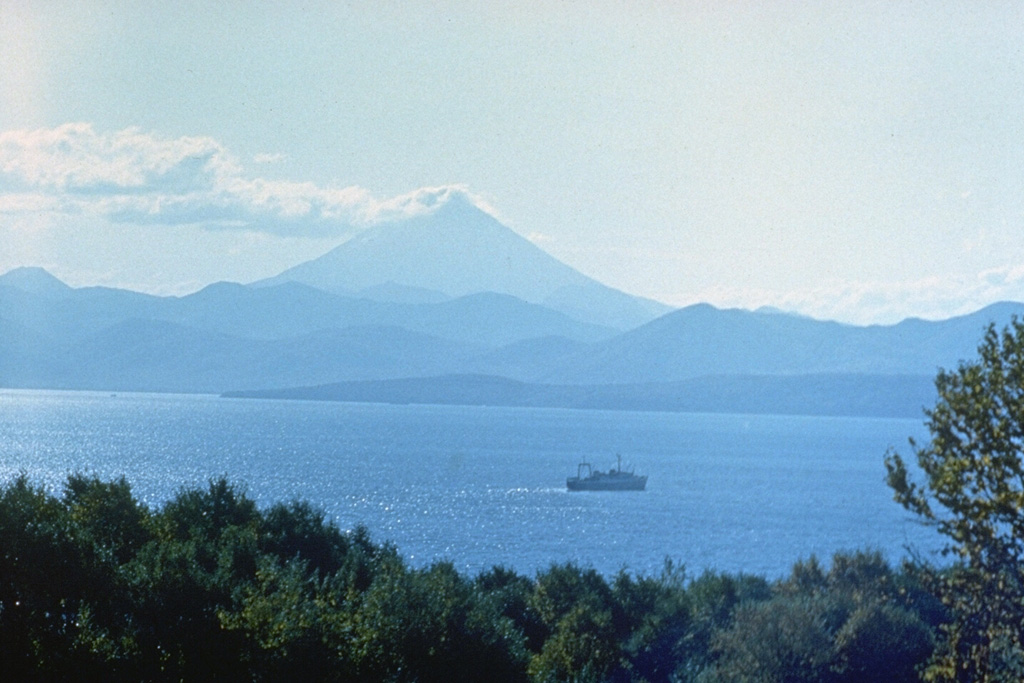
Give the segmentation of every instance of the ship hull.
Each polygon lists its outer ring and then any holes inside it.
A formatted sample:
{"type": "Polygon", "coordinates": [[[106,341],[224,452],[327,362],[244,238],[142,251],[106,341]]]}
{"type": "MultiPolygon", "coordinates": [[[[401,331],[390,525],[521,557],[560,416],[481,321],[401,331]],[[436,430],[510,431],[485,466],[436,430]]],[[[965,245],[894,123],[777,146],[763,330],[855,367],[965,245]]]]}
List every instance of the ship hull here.
{"type": "Polygon", "coordinates": [[[647,476],[634,476],[627,479],[608,479],[596,481],[592,479],[568,478],[566,485],[568,490],[573,491],[640,491],[645,490],[647,476]]]}

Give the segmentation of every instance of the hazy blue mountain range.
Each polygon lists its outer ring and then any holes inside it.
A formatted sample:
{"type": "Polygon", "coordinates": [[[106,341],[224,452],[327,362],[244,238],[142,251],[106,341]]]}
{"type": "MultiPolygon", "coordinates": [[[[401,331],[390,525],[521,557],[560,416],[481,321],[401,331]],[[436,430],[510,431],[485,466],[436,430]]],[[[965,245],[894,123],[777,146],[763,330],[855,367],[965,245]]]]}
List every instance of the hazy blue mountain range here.
{"type": "Polygon", "coordinates": [[[670,381],[706,375],[841,373],[897,374],[924,374],[933,376],[939,367],[954,367],[959,360],[973,356],[985,327],[991,322],[1007,324],[1013,315],[1024,314],[1024,304],[999,302],[973,314],[937,322],[909,319],[895,325],[855,326],[784,314],[717,309],[704,303],[681,309],[633,330],[590,345],[570,363],[561,363],[547,372],[547,380],[577,383],[624,383],[649,381],[654,378],[670,381]]]}
{"type": "Polygon", "coordinates": [[[936,370],[973,356],[986,324],[1024,314],[1024,304],[1000,303],[966,316],[934,322],[913,319],[887,326],[852,326],[766,310],[721,310],[705,304],[657,314],[666,307],[607,288],[565,266],[469,203],[456,199],[432,214],[372,229],[321,257],[254,285],[217,283],[185,297],[161,297],[102,287],[71,288],[39,268],[21,268],[0,276],[0,387],[199,392],[286,391],[288,396],[358,400],[643,409],[917,415],[935,397],[931,382],[936,370]]]}

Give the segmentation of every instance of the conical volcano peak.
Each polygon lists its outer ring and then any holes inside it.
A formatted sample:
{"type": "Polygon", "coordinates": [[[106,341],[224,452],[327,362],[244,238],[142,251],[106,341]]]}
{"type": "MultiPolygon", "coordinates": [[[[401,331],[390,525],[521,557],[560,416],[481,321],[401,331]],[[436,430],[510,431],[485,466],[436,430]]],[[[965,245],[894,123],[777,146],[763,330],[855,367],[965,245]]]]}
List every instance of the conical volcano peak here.
{"type": "Polygon", "coordinates": [[[437,291],[452,297],[487,291],[510,294],[536,303],[555,290],[566,285],[583,285],[588,279],[547,254],[481,209],[465,194],[452,193],[429,211],[410,217],[379,223],[316,260],[300,265],[282,274],[282,279],[292,279],[330,290],[354,292],[386,283],[437,291]]]}
{"type": "Polygon", "coordinates": [[[611,290],[554,258],[498,220],[480,200],[467,191],[457,186],[416,191],[377,215],[374,225],[321,257],[291,268],[261,285],[295,281],[329,291],[351,294],[373,289],[428,290],[450,298],[485,292],[505,294],[550,307],[587,322],[625,329],[646,322],[662,312],[658,303],[652,311],[647,304],[616,290],[611,290]]]}

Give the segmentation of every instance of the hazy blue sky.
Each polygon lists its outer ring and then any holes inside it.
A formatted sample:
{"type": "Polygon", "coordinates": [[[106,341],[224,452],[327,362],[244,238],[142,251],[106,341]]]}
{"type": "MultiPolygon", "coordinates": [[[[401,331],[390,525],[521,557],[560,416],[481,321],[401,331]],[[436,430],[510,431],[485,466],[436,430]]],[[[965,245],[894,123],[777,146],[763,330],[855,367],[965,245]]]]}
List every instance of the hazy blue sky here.
{"type": "Polygon", "coordinates": [[[822,317],[861,322],[889,322],[906,316],[943,317],[1001,299],[1024,300],[1024,2],[872,2],[833,3],[665,2],[201,2],[0,2],[0,270],[39,264],[73,285],[102,284],[179,294],[217,280],[252,281],[318,255],[378,219],[411,211],[453,184],[487,204],[507,225],[582,272],[613,286],[672,304],[774,305],[822,317]]]}

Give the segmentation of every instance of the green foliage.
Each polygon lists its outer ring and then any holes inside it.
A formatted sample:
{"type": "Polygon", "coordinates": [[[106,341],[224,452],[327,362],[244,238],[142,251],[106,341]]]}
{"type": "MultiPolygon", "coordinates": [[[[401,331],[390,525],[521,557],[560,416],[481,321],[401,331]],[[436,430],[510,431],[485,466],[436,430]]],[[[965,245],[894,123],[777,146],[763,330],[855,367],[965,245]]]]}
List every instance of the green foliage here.
{"type": "Polygon", "coordinates": [[[665,567],[660,577],[634,577],[624,572],[618,573],[613,583],[614,595],[627,622],[624,629],[626,633],[623,645],[623,672],[630,680],[667,681],[676,676],[681,663],[696,664],[689,646],[694,626],[693,603],[686,589],[685,571],[667,560],[665,567]]]}
{"type": "Polygon", "coordinates": [[[522,657],[528,652],[539,652],[549,631],[531,602],[535,584],[530,579],[504,567],[496,566],[477,575],[475,583],[477,598],[489,610],[500,618],[508,620],[509,626],[522,635],[522,657]]]}
{"type": "Polygon", "coordinates": [[[88,590],[88,582],[83,580],[90,572],[91,559],[88,546],[80,542],[60,504],[40,488],[31,486],[23,474],[7,486],[0,495],[0,655],[7,676],[13,679],[23,678],[44,665],[58,673],[69,671],[74,665],[72,656],[74,639],[73,620],[79,597],[88,590]]]}
{"type": "Polygon", "coordinates": [[[769,601],[745,604],[738,609],[733,626],[716,637],[714,646],[722,655],[716,666],[702,681],[831,681],[832,643],[830,604],[824,599],[801,595],[797,596],[781,596],[769,601]]]}
{"type": "Polygon", "coordinates": [[[936,380],[939,401],[926,414],[931,440],[926,446],[910,442],[925,484],[913,482],[906,463],[896,452],[886,458],[889,485],[894,489],[896,500],[947,538],[946,551],[957,559],[957,565],[948,571],[921,570],[923,579],[941,598],[954,617],[944,629],[945,640],[927,673],[927,679],[941,681],[1017,681],[1024,678],[1024,647],[1021,642],[1024,625],[1024,471],[1024,326],[1016,319],[1000,333],[991,325],[978,349],[978,358],[951,371],[940,371],[936,380]]]}
{"type": "Polygon", "coordinates": [[[314,508],[307,502],[296,501],[287,505],[275,504],[263,516],[260,532],[262,549],[266,552],[284,558],[297,558],[306,561],[309,567],[325,576],[338,571],[343,565],[349,550],[349,540],[334,523],[326,520],[323,512],[314,508]]]}
{"type": "Polygon", "coordinates": [[[934,647],[933,630],[920,616],[905,608],[876,600],[856,608],[834,636],[835,659],[834,665],[838,680],[867,682],[910,681],[918,680],[917,669],[930,655],[934,647]]]}
{"type": "Polygon", "coordinates": [[[613,602],[612,590],[602,576],[593,569],[583,569],[572,563],[554,565],[538,576],[531,603],[549,630],[553,629],[559,621],[577,606],[586,603],[596,610],[611,610],[613,602]]]}
{"type": "Polygon", "coordinates": [[[540,651],[530,662],[530,672],[535,679],[545,681],[599,681],[607,679],[620,660],[619,643],[625,617],[608,583],[594,569],[582,569],[573,563],[552,566],[538,576],[530,604],[540,617],[548,635],[540,651]]]}
{"type": "Polygon", "coordinates": [[[254,579],[259,559],[256,528],[257,516],[254,503],[221,479],[210,483],[207,490],[185,490],[151,517],[150,524],[157,530],[154,538],[142,547],[125,567],[124,579],[134,607],[131,623],[137,644],[138,664],[144,670],[158,670],[162,676],[187,680],[228,678],[243,652],[245,641],[239,633],[222,628],[219,613],[232,605],[239,587],[254,579]]]}
{"type": "Polygon", "coordinates": [[[209,482],[207,490],[189,489],[181,492],[154,518],[158,528],[164,538],[177,540],[190,539],[203,542],[213,542],[227,529],[241,527],[256,527],[260,519],[255,503],[224,478],[209,482]]]}
{"type": "Polygon", "coordinates": [[[762,578],[745,575],[735,576],[707,570],[692,582],[687,591],[690,607],[690,624],[683,637],[676,646],[683,654],[676,674],[684,680],[693,680],[713,662],[712,644],[717,634],[731,626],[735,612],[739,605],[751,602],[764,600],[771,596],[768,582],[762,578]]]}
{"type": "Polygon", "coordinates": [[[254,581],[242,586],[232,609],[226,608],[218,612],[223,628],[241,632],[245,639],[241,660],[255,678],[265,680],[308,680],[325,681],[354,679],[356,674],[348,641],[351,634],[351,615],[344,602],[344,586],[319,577],[316,572],[311,572],[303,561],[295,559],[282,563],[279,558],[264,556],[260,561],[254,581]]]}
{"type": "Polygon", "coordinates": [[[917,681],[916,669],[926,661],[932,650],[934,627],[917,608],[929,602],[927,595],[900,573],[893,572],[878,552],[838,553],[827,570],[814,558],[796,564],[788,578],[776,584],[769,598],[740,603],[729,626],[717,631],[712,640],[715,662],[699,679],[705,681],[810,681],[838,683],[860,681],[917,681]]]}
{"type": "Polygon", "coordinates": [[[70,521],[88,537],[98,552],[109,554],[116,563],[122,564],[132,557],[151,537],[151,530],[147,526],[148,512],[134,497],[126,480],[122,477],[116,481],[104,482],[95,477],[74,474],[69,477],[65,485],[63,502],[70,516],[70,521]]]}
{"type": "Polygon", "coordinates": [[[693,580],[670,562],[659,576],[634,576],[622,571],[611,579],[573,564],[554,565],[531,578],[497,566],[471,579],[460,575],[449,562],[411,569],[392,546],[373,543],[364,527],[345,533],[308,504],[295,502],[261,510],[240,490],[221,478],[202,488],[184,490],[156,511],[140,505],[123,479],[109,482],[74,474],[58,498],[18,477],[0,488],[0,657],[4,679],[422,681],[677,681],[743,679],[866,681],[882,669],[902,675],[911,670],[931,643],[932,622],[925,620],[927,601],[911,575],[892,572],[876,553],[838,556],[827,571],[814,561],[797,564],[790,579],[771,585],[763,578],[707,572],[693,580]]]}
{"type": "Polygon", "coordinates": [[[613,668],[619,662],[619,650],[610,610],[602,609],[593,602],[586,601],[572,607],[561,615],[554,627],[551,637],[546,641],[540,653],[531,660],[529,670],[534,679],[540,681],[557,681],[594,682],[607,680],[613,668]]]}

